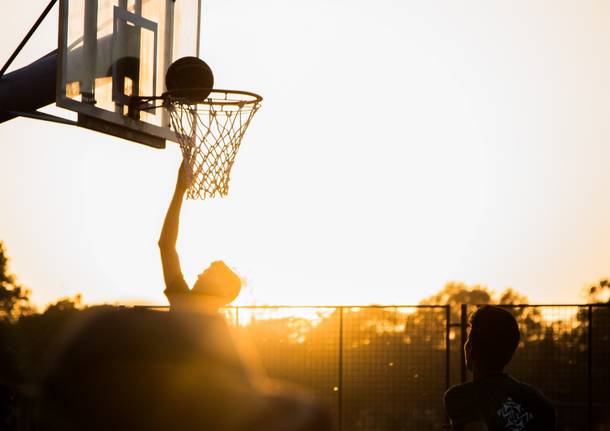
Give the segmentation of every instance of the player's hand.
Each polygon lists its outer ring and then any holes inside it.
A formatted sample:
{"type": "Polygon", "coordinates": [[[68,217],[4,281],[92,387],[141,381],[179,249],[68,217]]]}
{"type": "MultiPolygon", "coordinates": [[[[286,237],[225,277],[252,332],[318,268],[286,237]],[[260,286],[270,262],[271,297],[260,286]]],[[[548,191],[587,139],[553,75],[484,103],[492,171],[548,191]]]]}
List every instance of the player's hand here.
{"type": "Polygon", "coordinates": [[[192,173],[187,161],[183,160],[180,166],[176,186],[176,190],[183,192],[185,192],[190,185],[192,181],[192,173]]]}

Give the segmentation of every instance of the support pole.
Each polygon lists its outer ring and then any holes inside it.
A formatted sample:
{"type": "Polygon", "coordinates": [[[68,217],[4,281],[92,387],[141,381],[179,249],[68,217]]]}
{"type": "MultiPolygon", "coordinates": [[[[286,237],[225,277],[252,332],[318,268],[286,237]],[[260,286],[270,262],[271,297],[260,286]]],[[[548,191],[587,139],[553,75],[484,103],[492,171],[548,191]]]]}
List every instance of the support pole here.
{"type": "Polygon", "coordinates": [[[460,370],[461,370],[460,377],[462,383],[467,382],[467,370],[465,360],[464,344],[466,343],[467,333],[467,304],[461,304],[461,343],[460,350],[461,354],[460,355],[461,359],[460,370]]]}
{"type": "Polygon", "coordinates": [[[446,380],[445,384],[447,390],[450,386],[450,360],[451,354],[450,343],[451,321],[451,309],[449,305],[446,305],[445,308],[446,331],[445,338],[446,363],[446,380]]]}
{"type": "Polygon", "coordinates": [[[344,366],[343,361],[344,361],[343,354],[343,326],[344,308],[342,305],[339,309],[339,346],[338,383],[338,430],[341,431],[343,430],[343,369],[344,366]]]}
{"type": "Polygon", "coordinates": [[[593,399],[593,392],[592,388],[593,380],[593,374],[592,370],[593,362],[592,352],[593,338],[593,323],[592,306],[590,303],[588,306],[588,341],[587,358],[588,362],[587,373],[587,430],[593,430],[593,411],[592,407],[593,399]]]}

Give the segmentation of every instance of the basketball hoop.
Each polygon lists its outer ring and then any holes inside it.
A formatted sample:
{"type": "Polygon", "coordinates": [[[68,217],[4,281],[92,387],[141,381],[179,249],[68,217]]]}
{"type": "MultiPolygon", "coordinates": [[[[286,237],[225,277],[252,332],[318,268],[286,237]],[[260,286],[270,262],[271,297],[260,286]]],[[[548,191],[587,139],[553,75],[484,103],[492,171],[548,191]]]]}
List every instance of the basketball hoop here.
{"type": "Polygon", "coordinates": [[[212,90],[204,100],[193,97],[198,91],[188,89],[165,93],[163,106],[169,114],[171,127],[176,133],[184,159],[189,165],[192,175],[192,180],[187,192],[187,199],[200,199],[227,196],[231,170],[243,136],[260,105],[263,97],[250,92],[230,90],[212,90]]]}
{"type": "Polygon", "coordinates": [[[243,137],[262,100],[260,95],[245,91],[213,89],[214,77],[211,68],[202,60],[196,57],[183,57],[171,64],[167,70],[165,82],[168,91],[159,96],[131,96],[128,106],[127,115],[134,120],[139,119],[141,111],[163,108],[169,113],[170,125],[181,148],[182,154],[190,169],[191,179],[187,192],[187,199],[202,199],[227,196],[231,169],[243,137]],[[162,105],[154,104],[161,99],[162,105]]]}

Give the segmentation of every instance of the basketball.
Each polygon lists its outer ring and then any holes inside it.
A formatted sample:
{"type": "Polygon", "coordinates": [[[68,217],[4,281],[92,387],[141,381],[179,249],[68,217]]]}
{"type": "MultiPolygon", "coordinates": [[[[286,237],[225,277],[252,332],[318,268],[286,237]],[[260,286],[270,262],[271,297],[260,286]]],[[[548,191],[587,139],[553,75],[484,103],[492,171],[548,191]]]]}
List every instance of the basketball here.
{"type": "Polygon", "coordinates": [[[183,57],[171,64],[166,73],[166,86],[168,91],[178,96],[192,99],[196,101],[202,101],[206,99],[213,88],[214,82],[214,77],[211,68],[202,60],[196,57],[183,57]]]}

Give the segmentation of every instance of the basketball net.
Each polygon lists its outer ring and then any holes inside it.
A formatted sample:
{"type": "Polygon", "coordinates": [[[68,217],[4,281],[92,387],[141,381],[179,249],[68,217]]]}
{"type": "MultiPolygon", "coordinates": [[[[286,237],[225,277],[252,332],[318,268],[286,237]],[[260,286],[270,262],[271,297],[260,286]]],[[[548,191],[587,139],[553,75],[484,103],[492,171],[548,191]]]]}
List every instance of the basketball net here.
{"type": "Polygon", "coordinates": [[[230,172],[243,137],[254,115],[260,106],[261,97],[253,93],[228,90],[213,90],[204,102],[196,103],[183,97],[167,97],[164,106],[169,113],[171,126],[177,135],[184,160],[188,163],[192,177],[187,192],[187,199],[202,199],[226,196],[229,188],[230,172]]]}

